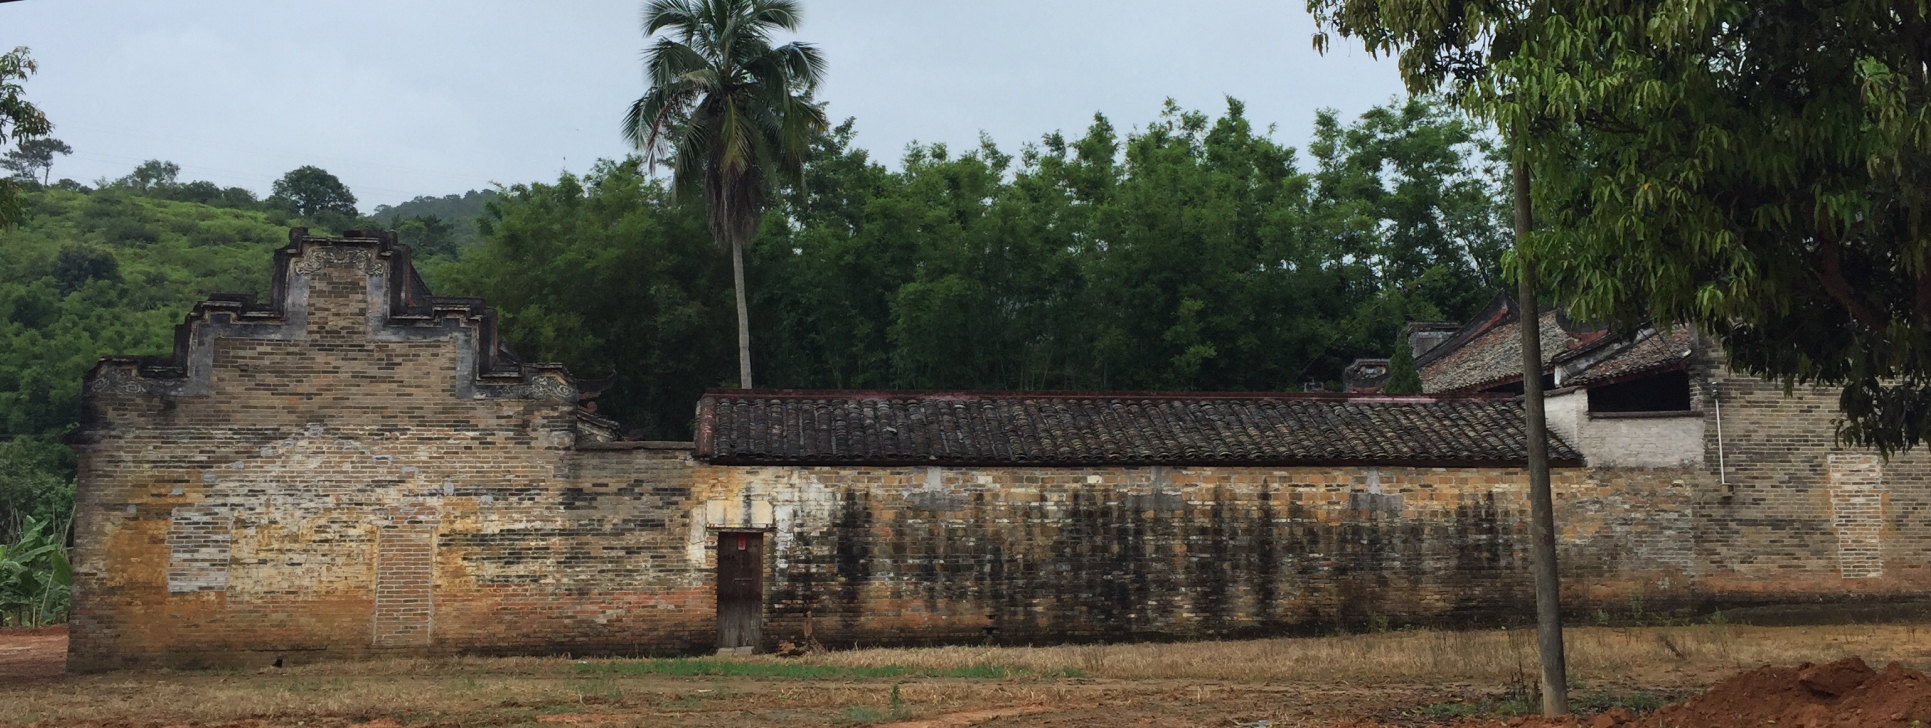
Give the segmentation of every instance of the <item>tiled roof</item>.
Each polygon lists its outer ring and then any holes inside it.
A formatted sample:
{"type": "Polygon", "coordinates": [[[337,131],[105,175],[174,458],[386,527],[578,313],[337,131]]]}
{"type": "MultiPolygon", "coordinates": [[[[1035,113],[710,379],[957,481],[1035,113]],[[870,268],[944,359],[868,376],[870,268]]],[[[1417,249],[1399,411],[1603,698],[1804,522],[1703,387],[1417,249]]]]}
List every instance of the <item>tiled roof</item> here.
{"type": "MultiPolygon", "coordinates": [[[[1426,393],[1475,391],[1520,380],[1522,368],[1521,335],[1514,310],[1505,310],[1494,315],[1484,328],[1459,344],[1453,339],[1429,354],[1434,356],[1418,364],[1426,393]]],[[[1545,368],[1558,356],[1566,351],[1571,335],[1562,325],[1555,310],[1542,312],[1540,319],[1543,364],[1545,368]]]]}
{"type": "Polygon", "coordinates": [[[1647,374],[1681,368],[1691,362],[1695,348],[1694,332],[1689,327],[1676,327],[1668,331],[1652,333],[1569,377],[1561,383],[1565,386],[1589,386],[1609,383],[1647,374]]]}
{"type": "MultiPolygon", "coordinates": [[[[1567,320],[1559,310],[1549,309],[1539,314],[1544,374],[1556,369],[1560,386],[1595,386],[1686,366],[1695,358],[1696,339],[1692,329],[1680,326],[1661,333],[1647,327],[1630,334],[1616,334],[1608,330],[1567,320]]],[[[1478,392],[1521,381],[1521,350],[1518,311],[1512,300],[1499,294],[1482,312],[1445,341],[1418,357],[1417,364],[1425,393],[1442,394],[1478,392]]]]}
{"type": "MultiPolygon", "coordinates": [[[[1036,393],[792,391],[723,390],[707,393],[699,402],[695,457],[720,464],[913,465],[1517,465],[1527,460],[1521,404],[1511,398],[1299,394],[1036,393]]],[[[1548,447],[1552,463],[1578,465],[1582,457],[1552,433],[1548,447]]]]}

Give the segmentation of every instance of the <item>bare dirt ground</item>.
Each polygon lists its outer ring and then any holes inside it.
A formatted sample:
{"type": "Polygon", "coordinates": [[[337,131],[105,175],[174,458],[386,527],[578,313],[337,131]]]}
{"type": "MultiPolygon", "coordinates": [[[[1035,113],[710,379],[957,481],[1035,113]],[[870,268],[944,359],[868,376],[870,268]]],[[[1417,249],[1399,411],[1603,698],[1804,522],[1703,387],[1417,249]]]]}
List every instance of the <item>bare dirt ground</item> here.
{"type": "MultiPolygon", "coordinates": [[[[1457,632],[1416,631],[1318,638],[1196,643],[1020,648],[966,647],[846,651],[791,658],[762,657],[650,661],[535,658],[396,660],[227,671],[135,671],[90,675],[63,675],[65,634],[0,633],[0,725],[253,728],[273,726],[395,728],[406,726],[884,726],[929,728],[1083,726],[1224,726],[1228,728],[1443,725],[1472,720],[1508,721],[1536,672],[1531,635],[1515,631],[1457,632]]],[[[1918,670],[1931,665],[1931,627],[1916,625],[1788,627],[1702,626],[1572,629],[1568,636],[1576,700],[1588,713],[1624,707],[1637,713],[1688,697],[1734,675],[1768,665],[1824,663],[1858,654],[1879,670],[1893,661],[1918,670]]]]}
{"type": "Polygon", "coordinates": [[[54,680],[60,677],[63,670],[67,646],[67,631],[65,626],[35,629],[0,628],[0,686],[16,686],[39,680],[54,680]]]}

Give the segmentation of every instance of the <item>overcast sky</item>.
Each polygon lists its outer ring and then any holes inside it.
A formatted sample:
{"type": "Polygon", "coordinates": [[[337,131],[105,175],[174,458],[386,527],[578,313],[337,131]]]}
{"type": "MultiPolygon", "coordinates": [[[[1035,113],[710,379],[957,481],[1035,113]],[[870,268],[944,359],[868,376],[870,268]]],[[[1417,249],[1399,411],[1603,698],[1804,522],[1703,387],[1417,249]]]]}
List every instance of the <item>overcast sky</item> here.
{"type": "MultiPolygon", "coordinates": [[[[28,98],[44,110],[76,153],[55,163],[54,175],[89,182],[123,175],[144,158],[180,163],[184,176],[266,192],[272,181],[297,165],[316,164],[340,176],[360,198],[362,208],[500,184],[545,180],[627,152],[617,122],[642,90],[640,0],[283,3],[254,0],[26,0],[0,4],[0,47],[29,46],[42,69],[26,83],[28,98]]],[[[820,92],[834,118],[857,117],[858,144],[892,164],[911,140],[972,147],[983,130],[1009,152],[1049,131],[1081,132],[1097,110],[1121,126],[1140,126],[1156,117],[1164,98],[1218,114],[1226,94],[1244,100],[1257,127],[1279,124],[1277,139],[1301,147],[1316,109],[1330,106],[1351,117],[1402,92],[1394,63],[1343,46],[1324,58],[1311,50],[1312,23],[1299,0],[1021,0],[807,0],[800,38],[820,45],[830,60],[829,82],[820,92]]]]}

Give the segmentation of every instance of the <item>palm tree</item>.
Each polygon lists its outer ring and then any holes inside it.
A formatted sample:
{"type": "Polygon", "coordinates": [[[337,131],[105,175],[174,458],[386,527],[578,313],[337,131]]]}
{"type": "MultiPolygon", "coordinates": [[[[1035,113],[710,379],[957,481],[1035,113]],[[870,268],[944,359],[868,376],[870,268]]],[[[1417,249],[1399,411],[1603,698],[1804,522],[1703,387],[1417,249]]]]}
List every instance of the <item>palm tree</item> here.
{"type": "Polygon", "coordinates": [[[741,387],[752,388],[743,250],[761,220],[767,191],[779,174],[799,174],[811,139],[827,126],[823,110],[810,96],[823,77],[826,63],[815,47],[798,41],[774,47],[770,36],[775,30],[795,30],[802,13],[794,0],[650,0],[643,13],[646,36],[664,32],[645,53],[649,91],[632,105],[624,121],[626,137],[652,165],[664,158],[673,169],[673,189],[689,194],[701,191],[707,206],[709,228],[719,244],[728,248],[732,256],[736,301],[741,387]]]}

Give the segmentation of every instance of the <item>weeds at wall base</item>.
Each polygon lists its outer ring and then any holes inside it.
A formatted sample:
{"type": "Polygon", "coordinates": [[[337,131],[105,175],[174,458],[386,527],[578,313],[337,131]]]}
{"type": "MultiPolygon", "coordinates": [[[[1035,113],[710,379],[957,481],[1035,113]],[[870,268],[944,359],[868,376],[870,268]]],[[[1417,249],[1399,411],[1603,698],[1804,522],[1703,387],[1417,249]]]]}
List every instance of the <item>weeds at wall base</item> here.
{"type": "Polygon", "coordinates": [[[1085,676],[1084,670],[1068,667],[1039,670],[992,665],[970,665],[947,667],[916,667],[896,665],[866,666],[842,666],[785,662],[742,661],[713,658],[668,658],[664,659],[615,660],[578,664],[576,669],[579,673],[592,674],[672,676],[679,677],[747,677],[821,679],[865,679],[911,677],[985,679],[1030,678],[1068,678],[1085,676]]]}

